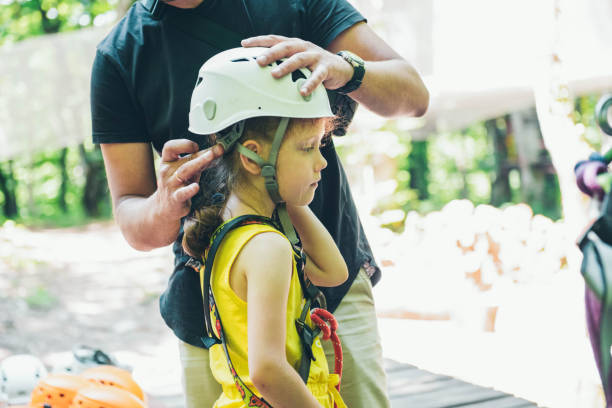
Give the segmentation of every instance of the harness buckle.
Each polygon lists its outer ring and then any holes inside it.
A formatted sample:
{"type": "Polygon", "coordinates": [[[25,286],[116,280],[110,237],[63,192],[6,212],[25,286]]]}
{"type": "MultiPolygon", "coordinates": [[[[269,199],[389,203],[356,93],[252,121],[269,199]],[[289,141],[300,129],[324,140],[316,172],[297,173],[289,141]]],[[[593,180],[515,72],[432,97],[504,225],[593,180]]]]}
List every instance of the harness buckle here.
{"type": "Polygon", "coordinates": [[[305,353],[311,361],[316,361],[312,350],[312,346],[316,337],[316,332],[312,329],[303,321],[296,319],[295,323],[299,335],[302,341],[302,345],[305,353]]]}
{"type": "Polygon", "coordinates": [[[185,266],[192,268],[194,271],[199,273],[202,266],[202,263],[196,259],[192,257],[190,257],[186,263],[185,266]]]}

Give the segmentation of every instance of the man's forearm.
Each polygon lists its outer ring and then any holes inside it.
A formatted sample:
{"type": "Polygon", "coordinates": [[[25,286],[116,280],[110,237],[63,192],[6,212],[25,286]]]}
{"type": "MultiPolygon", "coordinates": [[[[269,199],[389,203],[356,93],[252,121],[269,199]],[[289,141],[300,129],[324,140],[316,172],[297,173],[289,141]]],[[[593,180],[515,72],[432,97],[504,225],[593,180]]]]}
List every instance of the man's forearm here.
{"type": "Polygon", "coordinates": [[[156,209],[156,193],[148,197],[134,196],[127,196],[122,198],[115,206],[115,218],[126,240],[133,248],[143,251],[147,251],[169,245],[175,241],[178,235],[180,227],[180,219],[171,219],[161,216],[156,209]]]}
{"type": "Polygon", "coordinates": [[[426,112],[429,102],[429,93],[417,72],[408,62],[400,59],[393,59],[381,61],[365,61],[366,72],[361,86],[349,95],[358,102],[368,109],[382,116],[391,117],[402,115],[421,116],[426,112]]]}

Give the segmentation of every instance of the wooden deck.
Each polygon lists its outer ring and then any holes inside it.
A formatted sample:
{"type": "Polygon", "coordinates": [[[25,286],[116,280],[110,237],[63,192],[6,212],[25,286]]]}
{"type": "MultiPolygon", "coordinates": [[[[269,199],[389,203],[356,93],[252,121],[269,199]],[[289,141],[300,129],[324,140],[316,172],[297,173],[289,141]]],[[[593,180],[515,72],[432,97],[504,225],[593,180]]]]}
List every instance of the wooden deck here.
{"type": "Polygon", "coordinates": [[[392,408],[452,408],[456,407],[467,408],[518,408],[537,407],[537,404],[491,389],[475,385],[447,376],[435,374],[429,372],[408,364],[402,364],[389,360],[385,360],[385,367],[388,374],[388,387],[392,408]]]}
{"type": "MultiPolygon", "coordinates": [[[[432,373],[408,364],[399,363],[391,360],[385,360],[385,368],[388,374],[388,387],[392,408],[517,408],[538,407],[536,404],[495,390],[475,385],[447,376],[432,373]]],[[[149,396],[149,408],[184,408],[184,403],[182,395],[170,395],[172,396],[157,397],[149,396]]]]}

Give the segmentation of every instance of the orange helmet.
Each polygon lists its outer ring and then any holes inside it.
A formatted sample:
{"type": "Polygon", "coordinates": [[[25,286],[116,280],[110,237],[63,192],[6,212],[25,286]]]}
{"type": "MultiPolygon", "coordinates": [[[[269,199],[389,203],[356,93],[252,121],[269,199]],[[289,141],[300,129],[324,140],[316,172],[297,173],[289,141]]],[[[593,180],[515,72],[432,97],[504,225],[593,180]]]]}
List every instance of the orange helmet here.
{"type": "Polygon", "coordinates": [[[80,389],[75,396],[69,408],[145,408],[144,403],[133,394],[123,389],[112,386],[104,385],[97,385],[90,384],[90,386],[80,389]]]}
{"type": "Polygon", "coordinates": [[[96,383],[117,387],[130,392],[142,401],[144,401],[144,394],[141,388],[134,380],[130,372],[124,369],[115,366],[107,365],[102,365],[98,366],[92,367],[82,372],[80,376],[96,383]]]}
{"type": "Polygon", "coordinates": [[[32,392],[30,406],[32,408],[44,408],[44,405],[49,405],[53,408],[68,408],[79,389],[92,385],[84,378],[68,374],[50,374],[43,378],[39,382],[32,392]]]}

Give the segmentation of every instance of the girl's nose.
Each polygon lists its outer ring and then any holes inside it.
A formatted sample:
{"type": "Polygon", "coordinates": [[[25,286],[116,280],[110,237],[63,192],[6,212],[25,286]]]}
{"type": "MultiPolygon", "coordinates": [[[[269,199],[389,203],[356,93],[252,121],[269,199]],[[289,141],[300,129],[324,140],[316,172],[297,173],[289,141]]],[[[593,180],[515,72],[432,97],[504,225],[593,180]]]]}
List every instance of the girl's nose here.
{"type": "Polygon", "coordinates": [[[321,153],[320,150],[316,149],[318,150],[318,159],[316,163],[317,168],[315,169],[319,172],[327,167],[327,162],[326,160],[321,153]]]}

